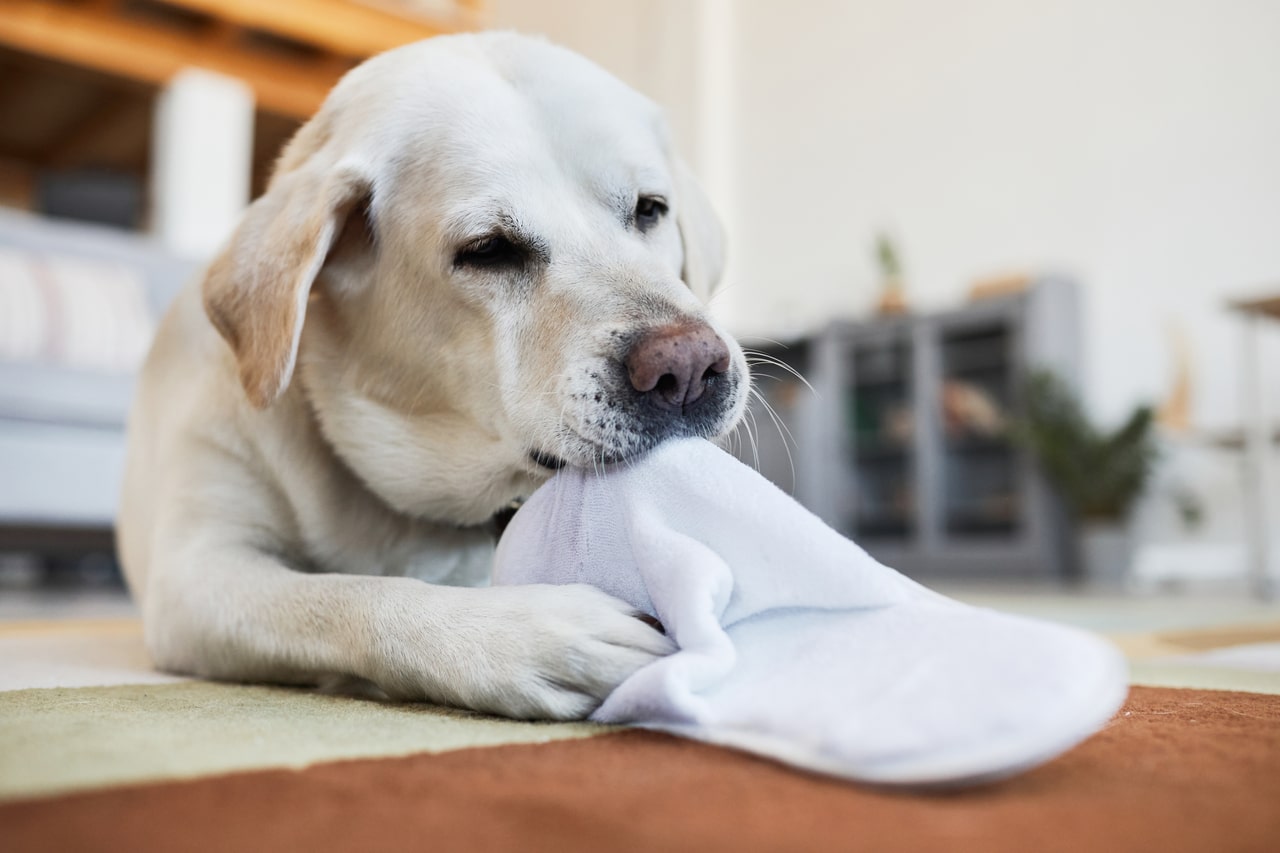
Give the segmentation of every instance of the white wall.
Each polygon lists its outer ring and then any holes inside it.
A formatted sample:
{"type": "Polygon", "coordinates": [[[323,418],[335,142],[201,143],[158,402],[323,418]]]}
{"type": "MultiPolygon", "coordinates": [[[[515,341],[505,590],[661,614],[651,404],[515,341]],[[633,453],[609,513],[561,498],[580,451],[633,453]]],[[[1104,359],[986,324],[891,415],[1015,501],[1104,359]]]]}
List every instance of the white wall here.
{"type": "MultiPolygon", "coordinates": [[[[1272,0],[969,0],[957,4],[926,0],[688,0],[598,0],[497,0],[491,4],[495,24],[539,31],[586,54],[668,107],[682,148],[691,153],[731,227],[729,286],[718,304],[738,333],[777,337],[819,326],[834,316],[864,312],[876,299],[870,246],[876,232],[887,228],[903,247],[912,304],[925,309],[957,304],[975,277],[1006,271],[1063,271],[1085,284],[1086,388],[1097,412],[1113,418],[1134,401],[1162,396],[1172,372],[1170,327],[1184,327],[1194,349],[1197,424],[1210,427],[1237,421],[1238,328],[1222,309],[1224,299],[1270,284],[1280,291],[1280,4],[1272,0]]],[[[1280,343],[1271,338],[1274,386],[1280,390],[1280,343]]]]}
{"type": "Polygon", "coordinates": [[[833,314],[863,310],[875,299],[869,243],[877,230],[888,227],[903,245],[913,302],[926,307],[954,304],[974,277],[1004,270],[1062,270],[1085,283],[1086,386],[1098,412],[1111,417],[1136,399],[1162,395],[1172,370],[1168,326],[1179,323],[1190,333],[1197,370],[1197,419],[1203,423],[1232,422],[1237,412],[1235,326],[1222,312],[1224,298],[1270,283],[1280,290],[1280,2],[1127,0],[971,0],[952,4],[919,0],[811,1],[801,4],[756,0],[735,5],[739,133],[734,318],[740,330],[773,333],[817,324],[833,314]]]}

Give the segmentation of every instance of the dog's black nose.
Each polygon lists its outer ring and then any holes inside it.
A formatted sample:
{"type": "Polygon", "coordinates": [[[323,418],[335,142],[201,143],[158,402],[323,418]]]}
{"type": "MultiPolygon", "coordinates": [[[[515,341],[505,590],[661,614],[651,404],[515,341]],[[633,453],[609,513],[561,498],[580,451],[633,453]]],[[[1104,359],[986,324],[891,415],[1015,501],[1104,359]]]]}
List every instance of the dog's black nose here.
{"type": "Polygon", "coordinates": [[[722,339],[707,325],[700,323],[687,323],[661,327],[652,330],[634,345],[624,360],[633,387],[660,408],[677,413],[697,402],[703,395],[709,382],[729,369],[730,359],[728,348],[722,339]]]}

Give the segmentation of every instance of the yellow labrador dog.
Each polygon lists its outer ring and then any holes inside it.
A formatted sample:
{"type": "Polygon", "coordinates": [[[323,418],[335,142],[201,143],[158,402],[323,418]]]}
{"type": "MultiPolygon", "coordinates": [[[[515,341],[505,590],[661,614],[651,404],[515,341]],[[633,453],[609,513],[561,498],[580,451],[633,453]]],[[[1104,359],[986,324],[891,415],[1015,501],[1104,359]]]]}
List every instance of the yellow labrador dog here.
{"type": "Polygon", "coordinates": [[[349,73],[283,152],[274,179],[199,283],[182,293],[162,324],[142,377],[130,424],[129,455],[118,533],[127,580],[143,611],[147,646],[160,668],[214,678],[312,684],[351,678],[398,698],[430,700],[518,717],[576,718],[591,712],[619,681],[672,647],[623,603],[587,586],[486,588],[494,536],[490,518],[564,465],[589,466],[627,461],[670,436],[723,437],[743,415],[748,381],[743,351],[706,314],[702,303],[721,270],[720,230],[706,202],[674,157],[659,113],[651,103],[584,59],[543,42],[508,33],[437,38],[379,55],[349,73]]]}

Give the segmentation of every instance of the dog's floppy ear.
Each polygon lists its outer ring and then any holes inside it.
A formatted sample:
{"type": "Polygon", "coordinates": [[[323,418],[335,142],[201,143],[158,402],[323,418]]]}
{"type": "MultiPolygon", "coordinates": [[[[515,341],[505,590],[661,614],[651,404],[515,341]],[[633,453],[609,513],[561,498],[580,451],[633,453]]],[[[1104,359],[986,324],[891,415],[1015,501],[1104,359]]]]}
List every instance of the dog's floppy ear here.
{"type": "Polygon", "coordinates": [[[307,302],[313,284],[350,211],[369,195],[369,182],[351,168],[322,165],[314,157],[289,170],[288,151],[268,191],[251,205],[225,250],[212,262],[202,287],[206,314],[234,352],[245,393],[254,406],[263,409],[279,397],[289,385],[294,368],[307,302]]]}
{"type": "Polygon", "coordinates": [[[682,280],[705,303],[719,283],[724,268],[725,254],[725,242],[722,226],[708,198],[686,164],[677,159],[674,166],[674,176],[678,195],[676,216],[684,253],[682,280]]]}

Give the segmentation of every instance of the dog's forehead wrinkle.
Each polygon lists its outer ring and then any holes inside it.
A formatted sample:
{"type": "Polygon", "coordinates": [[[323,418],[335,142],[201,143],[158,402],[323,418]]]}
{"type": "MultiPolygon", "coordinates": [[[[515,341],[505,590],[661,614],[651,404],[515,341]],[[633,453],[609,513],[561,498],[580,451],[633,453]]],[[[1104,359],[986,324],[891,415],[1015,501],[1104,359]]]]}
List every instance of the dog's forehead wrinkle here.
{"type": "MultiPolygon", "coordinates": [[[[638,192],[667,192],[671,180],[666,171],[669,144],[661,109],[594,64],[551,45],[538,45],[567,60],[562,68],[538,55],[535,67],[521,67],[512,85],[525,99],[523,114],[542,130],[541,136],[563,170],[574,174],[578,186],[592,186],[610,206],[619,206],[619,197],[632,196],[638,192]]],[[[635,198],[627,198],[628,207],[635,198]]]]}
{"type": "Polygon", "coordinates": [[[618,215],[624,214],[629,218],[633,213],[638,197],[645,196],[671,197],[672,178],[666,168],[665,158],[656,145],[638,144],[621,147],[616,144],[587,143],[581,150],[571,144],[559,155],[566,169],[580,186],[600,204],[618,215]]]}
{"type": "Polygon", "coordinates": [[[618,219],[623,222],[629,224],[634,217],[634,201],[631,193],[627,188],[615,186],[605,190],[602,194],[618,219]]]}
{"type": "MultiPolygon", "coordinates": [[[[457,245],[493,232],[506,232],[548,253],[557,253],[576,244],[634,238],[629,224],[640,194],[670,198],[670,180],[663,163],[621,165],[611,162],[595,166],[570,157],[557,158],[533,148],[516,155],[497,154],[503,161],[499,166],[493,163],[406,160],[399,167],[393,191],[401,203],[401,222],[412,232],[433,231],[447,244],[457,245]]],[[[657,246],[663,245],[661,230],[644,238],[649,244],[657,233],[657,246]]],[[[606,256],[617,252],[609,246],[596,250],[606,256]]]]}
{"type": "Polygon", "coordinates": [[[543,106],[546,114],[578,113],[575,107],[586,105],[596,112],[609,111],[621,113],[629,118],[661,116],[661,111],[652,101],[595,63],[578,54],[543,39],[532,39],[509,33],[487,33],[478,37],[478,42],[489,58],[492,68],[510,87],[543,106]]]}
{"type": "Polygon", "coordinates": [[[594,189],[595,182],[577,181],[573,175],[542,168],[513,167],[510,174],[488,179],[473,180],[469,186],[459,187],[456,180],[440,194],[449,198],[443,217],[445,234],[454,239],[483,235],[491,231],[506,231],[543,242],[572,240],[577,235],[589,235],[597,239],[601,232],[600,217],[595,211],[598,205],[613,220],[619,212],[630,212],[635,202],[635,189],[629,184],[622,186],[614,184],[603,190],[594,189]],[[516,180],[513,176],[532,172],[540,173],[537,179],[516,180]]]}

